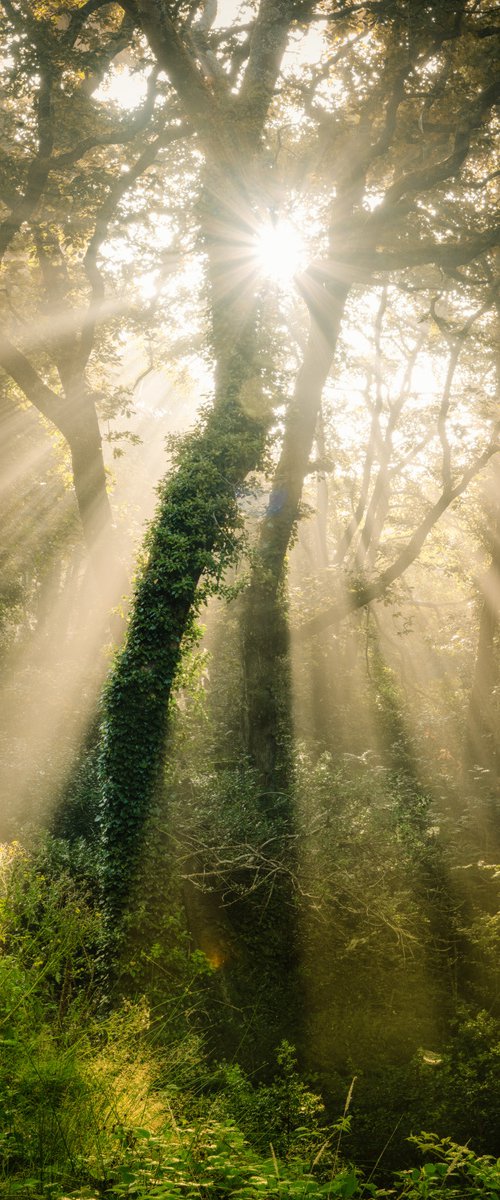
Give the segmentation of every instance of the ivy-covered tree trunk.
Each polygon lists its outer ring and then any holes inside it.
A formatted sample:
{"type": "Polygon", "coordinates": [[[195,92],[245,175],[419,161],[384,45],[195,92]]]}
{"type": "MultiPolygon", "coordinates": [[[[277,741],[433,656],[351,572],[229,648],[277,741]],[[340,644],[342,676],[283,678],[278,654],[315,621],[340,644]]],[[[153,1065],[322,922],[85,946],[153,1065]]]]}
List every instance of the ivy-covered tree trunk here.
{"type": "Polygon", "coordinates": [[[147,544],[147,561],[136,587],[131,619],[125,646],[118,658],[107,688],[100,760],[102,785],[102,821],[104,845],[104,889],[109,916],[116,920],[123,912],[137,866],[144,828],[161,775],[166,730],[167,708],[181,653],[181,643],[195,610],[199,580],[204,573],[218,577],[232,551],[232,534],[239,521],[237,496],[247,473],[257,465],[266,437],[267,419],[249,415],[243,401],[245,392],[260,390],[255,365],[256,323],[253,310],[219,370],[216,402],[202,429],[189,438],[180,454],[176,473],[161,487],[159,507],[147,544]]]}
{"type": "Polygon", "coordinates": [[[255,772],[263,810],[276,819],[281,815],[288,824],[286,811],[289,806],[288,793],[291,775],[290,746],[292,731],[291,694],[287,608],[283,582],[275,589],[270,580],[258,575],[259,564],[255,565],[251,585],[243,601],[242,612],[243,697],[242,708],[243,742],[248,759],[255,772]]]}
{"type": "Polygon", "coordinates": [[[140,0],[136,14],[161,68],[165,70],[205,155],[205,186],[199,209],[202,237],[208,260],[208,292],[211,309],[212,348],[216,367],[215,401],[203,428],[184,444],[175,475],[162,487],[156,519],[149,538],[147,562],[138,581],[126,644],[116,663],[107,690],[100,756],[104,894],[109,919],[119,921],[126,907],[147,821],[161,777],[169,700],[181,652],[181,644],[197,605],[199,582],[204,573],[217,577],[223,570],[232,543],[231,535],[239,521],[237,496],[248,472],[257,467],[265,442],[270,416],[262,381],[257,310],[251,264],[251,239],[256,209],[262,208],[262,191],[268,165],[262,134],[296,8],[286,0],[261,0],[254,24],[250,49],[237,99],[229,77],[200,69],[194,45],[184,37],[167,7],[156,0],[140,0]]]}

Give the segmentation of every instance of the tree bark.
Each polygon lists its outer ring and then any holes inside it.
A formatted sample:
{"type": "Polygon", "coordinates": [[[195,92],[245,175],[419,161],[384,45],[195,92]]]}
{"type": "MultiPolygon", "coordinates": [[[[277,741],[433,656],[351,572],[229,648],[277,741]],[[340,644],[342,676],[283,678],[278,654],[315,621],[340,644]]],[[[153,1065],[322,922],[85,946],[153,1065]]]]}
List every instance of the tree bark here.
{"type": "Polygon", "coordinates": [[[289,637],[283,592],[285,580],[285,559],[296,521],[320,412],[323,389],[331,367],[349,286],[339,285],[329,291],[328,325],[321,328],[312,314],[309,337],[295,391],[287,416],[281,455],[275,474],[267,511],[262,521],[250,584],[244,601],[242,623],[242,650],[245,684],[244,735],[247,753],[260,781],[265,802],[273,808],[287,806],[290,777],[289,748],[292,732],[289,662],[289,637]]]}
{"type": "Polygon", "coordinates": [[[64,376],[64,394],[57,393],[45,384],[29,359],[3,334],[0,338],[0,365],[41,415],[51,422],[65,439],[70,450],[75,493],[84,540],[97,585],[101,596],[109,595],[110,576],[116,582],[121,572],[113,545],[112,528],[113,518],[108,494],[98,418],[93,400],[87,390],[83,376],[73,365],[64,376]]]}
{"type": "Polygon", "coordinates": [[[116,600],[125,586],[125,575],[114,546],[113,517],[107,487],[106,473],[103,459],[101,435],[95,405],[82,386],[69,398],[66,439],[70,448],[74,487],[84,539],[99,595],[104,602],[116,600]]]}

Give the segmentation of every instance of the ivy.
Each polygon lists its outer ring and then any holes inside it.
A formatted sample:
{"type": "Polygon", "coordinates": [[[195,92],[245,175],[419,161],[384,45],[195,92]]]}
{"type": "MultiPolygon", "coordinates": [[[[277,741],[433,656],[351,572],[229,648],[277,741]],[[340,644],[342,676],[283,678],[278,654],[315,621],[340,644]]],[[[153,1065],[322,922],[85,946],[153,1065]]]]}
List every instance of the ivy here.
{"type": "Polygon", "coordinates": [[[183,648],[201,606],[211,594],[222,589],[225,572],[242,550],[242,525],[238,501],[247,474],[258,466],[266,442],[267,419],[249,417],[239,403],[240,390],[255,370],[247,330],[233,352],[222,395],[202,424],[177,447],[175,471],[160,485],[157,512],[146,539],[144,560],[136,584],[132,613],[124,648],[117,658],[106,689],[99,756],[100,782],[100,823],[103,841],[103,887],[107,914],[113,926],[119,922],[128,900],[139,857],[146,822],[161,781],[169,699],[179,670],[183,648]]]}

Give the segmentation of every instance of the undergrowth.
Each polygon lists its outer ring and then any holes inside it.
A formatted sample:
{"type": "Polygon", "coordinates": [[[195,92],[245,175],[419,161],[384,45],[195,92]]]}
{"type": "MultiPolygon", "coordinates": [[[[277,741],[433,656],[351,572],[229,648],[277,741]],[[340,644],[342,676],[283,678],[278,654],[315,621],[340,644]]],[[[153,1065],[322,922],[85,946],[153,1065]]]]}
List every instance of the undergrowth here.
{"type": "Polygon", "coordinates": [[[0,1083],[0,1197],[24,1200],[172,1200],[176,1198],[264,1200],[375,1198],[397,1200],[500,1200],[500,1164],[448,1139],[425,1133],[412,1138],[416,1157],[424,1161],[382,1183],[380,1175],[363,1173],[348,1157],[351,1089],[343,1111],[331,1122],[320,1099],[300,1077],[293,1048],[286,1041],[278,1048],[274,1073],[267,1082],[253,1083],[237,1064],[209,1064],[199,1035],[178,1020],[161,1042],[155,1039],[155,1019],[145,998],[124,1002],[112,1012],[100,1012],[97,970],[103,926],[96,898],[63,844],[53,842],[29,854],[18,845],[3,848],[0,905],[0,1028],[1,1050],[0,1083]]]}

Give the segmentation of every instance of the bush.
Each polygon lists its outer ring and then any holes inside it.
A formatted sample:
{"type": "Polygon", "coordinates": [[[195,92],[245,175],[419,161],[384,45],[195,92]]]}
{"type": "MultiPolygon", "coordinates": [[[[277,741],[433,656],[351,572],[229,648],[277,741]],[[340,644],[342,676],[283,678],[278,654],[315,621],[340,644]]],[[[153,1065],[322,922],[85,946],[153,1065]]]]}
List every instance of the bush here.
{"type": "Polygon", "coordinates": [[[226,1066],[222,1072],[223,1102],[228,1112],[251,1143],[263,1153],[268,1153],[271,1144],[275,1153],[285,1159],[312,1160],[325,1138],[326,1112],[321,1098],[308,1089],[299,1076],[294,1048],[286,1041],[282,1041],[277,1053],[277,1069],[272,1082],[254,1087],[238,1065],[226,1066]]]}

